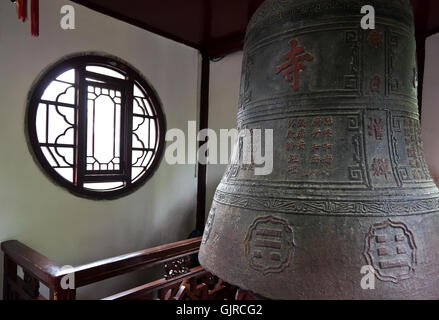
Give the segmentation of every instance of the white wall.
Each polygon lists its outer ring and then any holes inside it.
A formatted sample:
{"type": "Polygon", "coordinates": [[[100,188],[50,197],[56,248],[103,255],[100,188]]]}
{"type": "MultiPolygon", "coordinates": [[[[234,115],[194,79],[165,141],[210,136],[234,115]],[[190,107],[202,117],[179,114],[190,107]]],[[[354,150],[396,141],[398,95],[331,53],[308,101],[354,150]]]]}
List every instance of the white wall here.
{"type": "MultiPolygon", "coordinates": [[[[214,129],[219,138],[219,129],[232,129],[237,127],[237,113],[243,54],[241,51],[227,56],[218,62],[211,62],[210,74],[209,119],[209,128],[214,129]]],[[[207,172],[206,207],[206,215],[209,212],[215,191],[226,169],[226,165],[216,164],[218,165],[209,164],[207,172]]]]}
{"type": "MultiPolygon", "coordinates": [[[[163,105],[168,128],[180,128],[186,131],[187,121],[197,119],[199,64],[198,53],[192,49],[75,4],[77,30],[65,31],[60,28],[60,7],[72,1],[40,1],[40,38],[30,38],[30,23],[18,22],[14,6],[8,1],[0,1],[0,184],[0,241],[16,239],[35,249],[61,264],[77,265],[186,238],[195,225],[196,191],[196,180],[193,166],[169,166],[163,161],[154,176],[139,190],[133,194],[115,201],[96,201],[79,198],[52,183],[37,166],[31,156],[26,142],[24,123],[27,94],[37,75],[50,64],[66,55],[83,51],[100,51],[120,57],[139,69],[157,91],[163,105]]],[[[121,289],[128,289],[131,280],[121,279],[91,290],[80,290],[79,298],[101,297],[121,289]]],[[[0,263],[0,274],[3,274],[3,259],[1,254],[0,263]]]]}
{"type": "Polygon", "coordinates": [[[425,70],[423,86],[422,126],[422,132],[426,157],[431,173],[438,185],[439,183],[439,99],[439,34],[437,34],[428,38],[426,44],[426,53],[425,70]]]}

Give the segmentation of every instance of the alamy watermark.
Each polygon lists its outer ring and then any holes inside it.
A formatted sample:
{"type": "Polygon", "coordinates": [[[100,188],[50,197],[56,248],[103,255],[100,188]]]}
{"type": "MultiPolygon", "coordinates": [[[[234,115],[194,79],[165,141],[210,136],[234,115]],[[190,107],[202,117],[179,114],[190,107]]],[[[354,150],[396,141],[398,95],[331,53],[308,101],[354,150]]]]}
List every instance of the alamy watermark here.
{"type": "Polygon", "coordinates": [[[373,6],[369,5],[366,5],[361,8],[361,14],[364,14],[363,18],[361,20],[360,25],[361,23],[361,28],[365,30],[371,29],[375,29],[375,9],[373,6]]]}
{"type": "Polygon", "coordinates": [[[63,30],[72,30],[76,29],[75,10],[75,8],[71,5],[65,5],[61,7],[60,13],[63,15],[60,22],[60,25],[63,30]]]}
{"type": "MultiPolygon", "coordinates": [[[[60,25],[63,30],[72,30],[76,29],[75,10],[74,6],[70,5],[65,5],[61,7],[60,13],[63,15],[60,22],[60,25]]],[[[361,9],[361,14],[365,15],[361,19],[360,25],[361,24],[362,29],[366,30],[371,29],[375,29],[375,8],[371,5],[364,5],[361,9]]]]}
{"type": "Polygon", "coordinates": [[[76,289],[75,284],[75,278],[74,267],[69,265],[68,265],[61,267],[60,271],[63,275],[60,282],[60,287],[64,290],[72,290],[76,289]]]}
{"type": "Polygon", "coordinates": [[[204,165],[211,164],[230,164],[245,165],[254,167],[254,175],[268,175],[272,173],[273,169],[273,129],[243,129],[238,131],[237,129],[220,129],[218,138],[217,132],[211,129],[205,129],[197,132],[195,121],[188,121],[187,136],[183,130],[179,129],[170,129],[166,134],[166,141],[170,142],[165,151],[165,159],[167,163],[171,165],[180,164],[194,164],[199,163],[204,165]],[[198,148],[199,142],[203,143],[198,148]]]}
{"type": "Polygon", "coordinates": [[[374,290],[375,288],[375,282],[376,278],[375,273],[375,269],[372,267],[374,266],[366,265],[362,267],[360,272],[364,275],[361,280],[360,284],[362,289],[365,290],[374,290]]]}

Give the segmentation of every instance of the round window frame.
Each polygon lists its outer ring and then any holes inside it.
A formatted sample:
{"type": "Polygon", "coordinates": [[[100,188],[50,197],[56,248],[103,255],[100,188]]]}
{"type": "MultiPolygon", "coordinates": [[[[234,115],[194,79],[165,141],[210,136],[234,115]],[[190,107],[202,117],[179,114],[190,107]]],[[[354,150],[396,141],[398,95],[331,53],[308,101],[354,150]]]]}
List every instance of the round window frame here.
{"type": "Polygon", "coordinates": [[[150,83],[143,75],[140,71],[127,62],[115,56],[93,52],[89,53],[80,53],[67,56],[50,65],[37,76],[28,95],[26,104],[25,123],[25,133],[30,153],[38,166],[47,177],[56,185],[62,187],[72,194],[79,197],[95,200],[114,200],[131,194],[143,186],[152,177],[162,161],[165,145],[166,123],[166,118],[163,109],[162,104],[156,91],[150,83]],[[159,136],[157,140],[158,146],[152,162],[143,175],[135,181],[119,189],[108,191],[97,191],[85,188],[84,186],[78,186],[62,177],[51,165],[46,158],[40,146],[37,133],[36,117],[40,99],[48,85],[60,75],[67,71],[85,65],[91,65],[102,66],[125,74],[139,84],[146,94],[152,104],[151,106],[157,114],[157,122],[158,128],[157,132],[159,136]]]}

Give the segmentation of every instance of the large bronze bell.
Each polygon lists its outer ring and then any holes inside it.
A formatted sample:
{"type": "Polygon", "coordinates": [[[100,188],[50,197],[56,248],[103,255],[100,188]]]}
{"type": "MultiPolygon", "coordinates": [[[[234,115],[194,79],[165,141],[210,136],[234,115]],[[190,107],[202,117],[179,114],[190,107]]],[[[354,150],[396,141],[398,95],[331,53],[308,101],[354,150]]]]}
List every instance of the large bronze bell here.
{"type": "Polygon", "coordinates": [[[199,260],[205,268],[226,281],[271,299],[400,299],[439,298],[439,191],[431,178],[423,153],[417,102],[417,75],[413,15],[409,0],[268,0],[261,5],[248,26],[245,45],[238,120],[238,128],[274,129],[274,170],[269,176],[256,176],[250,166],[231,164],[217,189],[205,230],[199,260]],[[361,9],[363,5],[373,5],[376,15],[376,30],[364,30],[360,24],[362,18],[361,9]],[[362,285],[365,270],[373,271],[374,289],[362,285]]]}

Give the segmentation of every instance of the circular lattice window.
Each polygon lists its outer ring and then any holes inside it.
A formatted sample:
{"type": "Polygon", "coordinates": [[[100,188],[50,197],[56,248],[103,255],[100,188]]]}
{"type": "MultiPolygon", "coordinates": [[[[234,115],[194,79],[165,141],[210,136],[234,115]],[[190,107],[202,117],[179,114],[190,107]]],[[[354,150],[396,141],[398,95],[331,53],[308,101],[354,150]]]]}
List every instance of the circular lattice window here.
{"type": "Polygon", "coordinates": [[[164,142],[165,122],[163,113],[156,93],[137,71],[119,59],[96,55],[81,55],[65,59],[49,68],[38,80],[30,95],[27,113],[28,136],[35,156],[41,166],[52,179],[75,194],[96,198],[114,198],[134,190],[146,181],[156,169],[162,153],[164,142]]]}

